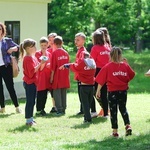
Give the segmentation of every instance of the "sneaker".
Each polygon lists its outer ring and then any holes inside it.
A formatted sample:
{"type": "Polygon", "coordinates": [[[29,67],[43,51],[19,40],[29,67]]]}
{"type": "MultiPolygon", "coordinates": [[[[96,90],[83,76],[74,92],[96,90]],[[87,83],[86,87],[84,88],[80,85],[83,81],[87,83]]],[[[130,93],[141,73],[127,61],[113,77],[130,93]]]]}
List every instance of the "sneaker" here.
{"type": "Polygon", "coordinates": [[[91,112],[91,116],[92,118],[96,118],[98,116],[97,112],[91,112]]]}
{"type": "Polygon", "coordinates": [[[39,113],[43,116],[47,115],[46,114],[45,110],[43,110],[39,113]]]}
{"type": "Polygon", "coordinates": [[[83,122],[84,124],[87,123],[92,123],[92,120],[84,120],[83,122]]]}
{"type": "Polygon", "coordinates": [[[56,115],[59,116],[64,115],[64,113],[62,112],[56,112],[56,115]]]}
{"type": "Polygon", "coordinates": [[[98,115],[99,116],[103,116],[104,114],[104,113],[103,109],[101,109],[98,115]]]}
{"type": "Polygon", "coordinates": [[[38,124],[34,121],[33,121],[29,123],[26,123],[27,126],[33,126],[38,124]]]}
{"type": "Polygon", "coordinates": [[[127,125],[125,128],[126,132],[125,135],[127,136],[132,135],[132,129],[130,125],[127,125]]]}
{"type": "Polygon", "coordinates": [[[83,115],[85,113],[81,112],[79,112],[75,115],[83,115]]]}
{"type": "Polygon", "coordinates": [[[57,112],[56,108],[54,107],[53,106],[50,112],[50,113],[54,113],[57,112]]]}
{"type": "Polygon", "coordinates": [[[22,111],[18,106],[16,109],[16,113],[21,114],[22,112],[22,111]]]}
{"type": "Polygon", "coordinates": [[[117,133],[113,133],[112,136],[116,138],[120,137],[119,136],[119,134],[117,133]]]}
{"type": "Polygon", "coordinates": [[[5,113],[5,108],[1,108],[0,111],[0,113],[5,113]]]}
{"type": "Polygon", "coordinates": [[[104,116],[101,118],[107,119],[110,117],[107,115],[105,116],[104,116]]]}

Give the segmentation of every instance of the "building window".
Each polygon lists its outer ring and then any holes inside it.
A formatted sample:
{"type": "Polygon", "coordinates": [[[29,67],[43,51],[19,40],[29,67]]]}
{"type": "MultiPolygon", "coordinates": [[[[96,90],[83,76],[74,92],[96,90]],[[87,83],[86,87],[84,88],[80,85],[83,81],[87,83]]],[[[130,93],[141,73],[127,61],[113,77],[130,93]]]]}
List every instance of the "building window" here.
{"type": "MultiPolygon", "coordinates": [[[[12,38],[13,41],[19,45],[20,41],[20,21],[5,21],[6,29],[7,33],[6,34],[7,37],[12,38]]],[[[13,52],[12,55],[17,57],[18,59],[19,57],[19,51],[17,52],[13,52]]]]}
{"type": "Polygon", "coordinates": [[[7,32],[6,35],[7,37],[12,38],[13,41],[18,44],[20,43],[20,21],[5,21],[6,28],[7,32]]]}

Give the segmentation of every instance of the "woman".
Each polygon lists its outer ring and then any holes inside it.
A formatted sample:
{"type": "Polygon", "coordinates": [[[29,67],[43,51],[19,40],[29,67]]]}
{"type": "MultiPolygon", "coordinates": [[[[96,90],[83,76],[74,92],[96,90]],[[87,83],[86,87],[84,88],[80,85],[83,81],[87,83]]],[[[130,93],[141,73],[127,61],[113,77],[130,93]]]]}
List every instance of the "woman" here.
{"type": "Polygon", "coordinates": [[[18,45],[11,40],[13,39],[7,38],[5,37],[6,33],[6,28],[4,24],[0,22],[0,107],[1,105],[0,113],[5,113],[5,100],[4,95],[3,84],[2,79],[3,79],[6,85],[8,91],[15,107],[16,107],[16,113],[21,113],[21,109],[20,111],[19,106],[15,90],[14,88],[13,75],[11,63],[11,57],[12,52],[17,52],[18,50],[18,45]]]}

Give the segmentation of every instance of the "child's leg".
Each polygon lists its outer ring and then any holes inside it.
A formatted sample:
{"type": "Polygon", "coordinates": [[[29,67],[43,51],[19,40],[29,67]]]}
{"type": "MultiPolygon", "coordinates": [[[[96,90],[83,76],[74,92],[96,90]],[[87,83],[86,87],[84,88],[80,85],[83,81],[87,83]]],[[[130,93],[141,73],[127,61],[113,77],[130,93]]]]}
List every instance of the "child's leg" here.
{"type": "MultiPolygon", "coordinates": [[[[81,85],[80,90],[82,104],[84,113],[84,121],[87,122],[91,122],[92,119],[91,118],[90,110],[91,102],[92,99],[90,99],[90,103],[88,99],[89,99],[89,94],[91,91],[91,86],[92,88],[93,91],[93,87],[92,86],[81,85]]],[[[92,95],[93,97],[93,92],[92,95]]]]}
{"type": "Polygon", "coordinates": [[[108,106],[107,93],[107,87],[105,83],[102,87],[101,92],[101,98],[102,106],[104,114],[104,116],[108,116],[108,106]]]}
{"type": "Polygon", "coordinates": [[[62,106],[61,93],[61,89],[55,89],[54,91],[53,89],[53,94],[55,102],[55,103],[57,110],[58,113],[62,113],[63,107],[62,106]]]}
{"type": "Polygon", "coordinates": [[[119,103],[119,109],[121,113],[122,117],[124,121],[125,126],[126,125],[129,125],[130,123],[129,117],[126,107],[127,95],[127,91],[120,91],[119,94],[118,105],[119,103]]]}
{"type": "Polygon", "coordinates": [[[42,101],[41,103],[42,99],[41,96],[42,98],[41,94],[42,96],[42,91],[37,91],[37,97],[36,104],[36,108],[37,112],[40,112],[42,109],[42,105],[41,107],[42,103],[41,105],[42,101]]]}
{"type": "Polygon", "coordinates": [[[29,118],[33,117],[33,111],[35,103],[36,92],[36,88],[35,84],[26,84],[24,81],[24,86],[26,95],[26,99],[25,114],[25,118],[29,118]]]}
{"type": "Polygon", "coordinates": [[[78,113],[83,113],[83,109],[81,100],[80,89],[80,82],[77,82],[78,94],[79,99],[80,103],[80,112],[78,113]]]}
{"type": "Polygon", "coordinates": [[[45,108],[46,103],[47,99],[47,94],[48,90],[43,90],[42,92],[42,96],[41,99],[42,97],[41,101],[42,102],[41,105],[42,103],[41,107],[42,105],[42,110],[46,109],[45,108]]]}
{"type": "Polygon", "coordinates": [[[66,100],[67,102],[66,96],[67,92],[65,88],[62,88],[61,91],[61,97],[62,101],[63,113],[65,113],[66,108],[67,104],[66,100]]]}
{"type": "Polygon", "coordinates": [[[117,112],[117,92],[108,92],[108,100],[110,109],[111,119],[111,123],[112,129],[118,129],[118,125],[117,114],[118,110],[117,112]]]}

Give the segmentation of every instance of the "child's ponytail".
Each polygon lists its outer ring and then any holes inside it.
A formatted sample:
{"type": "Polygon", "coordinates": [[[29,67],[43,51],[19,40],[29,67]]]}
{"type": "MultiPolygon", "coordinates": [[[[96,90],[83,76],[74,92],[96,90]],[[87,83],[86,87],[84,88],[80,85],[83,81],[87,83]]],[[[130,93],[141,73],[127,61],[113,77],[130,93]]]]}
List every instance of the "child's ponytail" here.
{"type": "Polygon", "coordinates": [[[23,42],[20,44],[19,52],[20,50],[20,59],[22,59],[24,55],[24,53],[23,42]]]}

